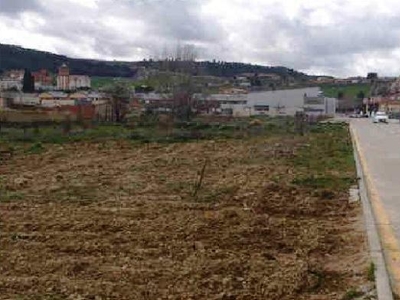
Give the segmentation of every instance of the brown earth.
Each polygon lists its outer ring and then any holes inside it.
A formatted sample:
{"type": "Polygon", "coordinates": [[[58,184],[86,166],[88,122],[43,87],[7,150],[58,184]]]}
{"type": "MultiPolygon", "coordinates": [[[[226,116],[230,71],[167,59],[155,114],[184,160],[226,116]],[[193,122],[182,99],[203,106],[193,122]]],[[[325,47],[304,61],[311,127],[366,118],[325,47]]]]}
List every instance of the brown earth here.
{"type": "Polygon", "coordinates": [[[290,183],[297,172],[288,162],[303,141],[299,138],[276,141],[261,139],[201,142],[165,145],[133,146],[127,142],[85,143],[51,146],[41,154],[17,155],[0,166],[1,181],[0,209],[1,213],[0,234],[0,299],[328,299],[342,299],[349,290],[360,287],[367,282],[366,275],[368,260],[359,203],[349,203],[346,191],[336,191],[333,198],[325,199],[319,194],[290,183]],[[193,196],[194,187],[206,159],[205,176],[197,195],[193,196]]]}

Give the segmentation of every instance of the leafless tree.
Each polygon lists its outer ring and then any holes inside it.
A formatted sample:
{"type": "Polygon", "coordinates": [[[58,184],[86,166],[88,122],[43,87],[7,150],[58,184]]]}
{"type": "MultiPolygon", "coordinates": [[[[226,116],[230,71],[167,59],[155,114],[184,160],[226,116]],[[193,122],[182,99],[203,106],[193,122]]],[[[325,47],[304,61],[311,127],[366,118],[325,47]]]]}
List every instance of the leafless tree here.
{"type": "Polygon", "coordinates": [[[126,113],[128,104],[131,96],[131,91],[130,87],[126,84],[119,82],[117,82],[111,85],[110,85],[103,90],[108,95],[111,107],[112,107],[112,120],[118,123],[123,121],[126,113]]]}

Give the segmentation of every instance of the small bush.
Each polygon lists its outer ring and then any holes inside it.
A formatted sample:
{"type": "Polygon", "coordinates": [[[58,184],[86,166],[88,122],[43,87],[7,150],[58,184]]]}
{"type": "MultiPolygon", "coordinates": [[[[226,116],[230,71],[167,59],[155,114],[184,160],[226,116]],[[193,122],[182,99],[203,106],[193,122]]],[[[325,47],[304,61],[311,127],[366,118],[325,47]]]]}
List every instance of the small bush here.
{"type": "Polygon", "coordinates": [[[356,290],[354,289],[350,289],[350,290],[346,292],[346,293],[342,299],[345,300],[350,300],[360,297],[364,295],[364,293],[356,290]]]}
{"type": "Polygon", "coordinates": [[[371,262],[367,270],[367,279],[372,282],[376,281],[375,280],[375,264],[372,262],[371,262]]]}
{"type": "Polygon", "coordinates": [[[33,144],[28,150],[29,153],[35,154],[40,153],[45,149],[43,145],[41,144],[43,143],[37,142],[33,144]]]}

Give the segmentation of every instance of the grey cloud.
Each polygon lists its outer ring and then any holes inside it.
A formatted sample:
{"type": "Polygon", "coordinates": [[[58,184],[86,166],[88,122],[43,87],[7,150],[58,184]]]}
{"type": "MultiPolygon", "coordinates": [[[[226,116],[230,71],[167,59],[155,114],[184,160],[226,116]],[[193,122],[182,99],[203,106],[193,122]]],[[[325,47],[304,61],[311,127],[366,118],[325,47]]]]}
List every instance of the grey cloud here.
{"type": "Polygon", "coordinates": [[[13,15],[18,14],[22,12],[29,11],[38,11],[44,9],[38,0],[1,0],[0,3],[0,14],[7,15],[13,15]]]}
{"type": "Polygon", "coordinates": [[[250,27],[242,30],[240,34],[246,37],[246,53],[241,53],[244,47],[239,44],[232,50],[242,56],[251,57],[253,61],[274,65],[281,65],[305,71],[310,70],[320,70],[325,71],[329,74],[351,74],[351,70],[356,70],[355,65],[364,55],[373,52],[378,56],[387,57],[390,52],[400,47],[400,21],[394,17],[383,17],[379,15],[363,15],[352,18],[345,16],[339,19],[336,24],[325,26],[312,26],[303,21],[309,17],[309,11],[305,11],[295,19],[290,19],[283,15],[267,14],[263,17],[264,21],[253,24],[246,24],[250,27]]]}
{"type": "MultiPolygon", "coordinates": [[[[39,29],[41,33],[62,39],[69,43],[83,43],[90,44],[98,54],[109,57],[125,57],[129,59],[137,49],[142,49],[142,55],[156,56],[162,52],[162,48],[166,47],[170,49],[174,48],[176,44],[217,43],[223,39],[223,29],[215,20],[198,13],[202,3],[198,0],[189,1],[173,0],[161,1],[157,0],[149,1],[121,1],[117,2],[105,0],[99,3],[99,9],[95,11],[79,8],[71,5],[70,10],[58,11],[58,7],[49,5],[47,9],[46,23],[39,29]],[[125,33],[96,20],[105,16],[119,18],[127,22],[134,21],[144,24],[143,33],[140,37],[127,39],[125,33]]],[[[62,45],[61,49],[66,48],[67,54],[73,52],[62,45]]],[[[133,25],[131,29],[125,29],[134,31],[135,29],[133,25]]]]}
{"type": "Polygon", "coordinates": [[[45,20],[44,24],[36,28],[36,33],[55,38],[60,41],[55,47],[63,54],[78,56],[85,56],[85,50],[90,49],[89,53],[96,53],[98,57],[131,59],[139,57],[145,58],[154,57],[162,53],[164,46],[172,50],[178,44],[197,44],[201,59],[214,59],[232,61],[241,61],[285,66],[304,71],[310,70],[335,74],[351,74],[363,56],[372,54],[388,58],[393,50],[400,49],[400,22],[397,18],[362,12],[356,15],[342,11],[341,0],[330,9],[335,21],[332,25],[316,26],[306,22],[312,17],[313,9],[304,9],[295,17],[289,18],[278,6],[254,12],[261,18],[243,21],[238,18],[238,25],[230,25],[222,24],[219,17],[206,15],[202,11],[202,6],[208,1],[192,0],[99,0],[97,9],[89,8],[65,1],[62,11],[55,2],[46,3],[46,10],[41,9],[39,1],[13,0],[0,0],[0,14],[16,14],[28,10],[41,10],[41,17],[45,20]],[[110,17],[123,21],[121,27],[113,26],[100,21],[110,17]]]}

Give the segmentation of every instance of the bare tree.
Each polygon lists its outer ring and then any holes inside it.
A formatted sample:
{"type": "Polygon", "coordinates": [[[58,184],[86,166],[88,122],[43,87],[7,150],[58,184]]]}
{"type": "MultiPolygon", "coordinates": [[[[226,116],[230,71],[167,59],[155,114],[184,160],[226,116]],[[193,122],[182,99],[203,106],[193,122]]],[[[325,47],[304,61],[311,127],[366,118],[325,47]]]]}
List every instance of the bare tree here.
{"type": "Polygon", "coordinates": [[[173,89],[172,96],[173,105],[172,106],[172,111],[174,118],[180,120],[189,121],[193,115],[195,106],[194,91],[194,86],[192,76],[188,75],[180,77],[179,82],[176,83],[173,89]]]}
{"type": "Polygon", "coordinates": [[[111,105],[112,109],[112,119],[116,122],[123,122],[127,109],[128,104],[131,97],[131,90],[128,85],[121,82],[117,82],[111,85],[110,85],[104,89],[105,92],[108,96],[110,100],[109,104],[111,105]]]}
{"type": "Polygon", "coordinates": [[[194,63],[197,57],[197,53],[195,45],[190,44],[186,44],[182,45],[179,41],[176,45],[175,50],[169,49],[165,46],[164,46],[161,57],[162,63],[162,69],[166,71],[179,72],[189,74],[193,71],[194,67],[194,63]]]}

